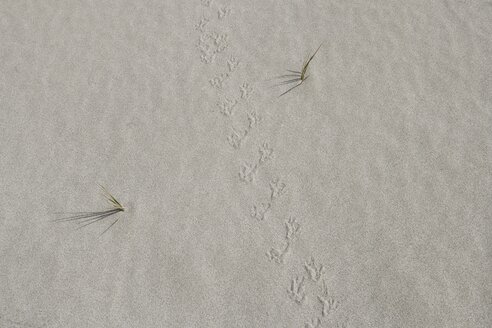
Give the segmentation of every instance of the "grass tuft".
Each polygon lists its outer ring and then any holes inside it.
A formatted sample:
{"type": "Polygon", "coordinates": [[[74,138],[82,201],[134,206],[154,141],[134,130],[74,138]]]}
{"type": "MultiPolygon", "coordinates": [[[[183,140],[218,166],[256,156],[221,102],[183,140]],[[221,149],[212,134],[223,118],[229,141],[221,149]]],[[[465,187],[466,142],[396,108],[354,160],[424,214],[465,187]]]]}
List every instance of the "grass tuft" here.
{"type": "Polygon", "coordinates": [[[295,85],[290,88],[279,96],[280,97],[286,94],[301,85],[305,81],[310,77],[307,73],[309,65],[321,47],[322,43],[313,54],[304,62],[300,71],[287,70],[290,74],[281,75],[277,78],[293,78],[286,81],[280,82],[277,86],[295,83],[295,85]]]}
{"type": "MultiPolygon", "coordinates": [[[[112,208],[104,211],[86,212],[64,213],[57,213],[65,215],[70,214],[69,216],[65,216],[51,221],[55,222],[74,222],[79,225],[76,230],[80,229],[87,226],[105,219],[120,212],[126,211],[125,209],[117,199],[107,191],[107,189],[100,185],[104,196],[112,206],[112,208]]],[[[103,235],[107,231],[117,222],[118,222],[119,218],[117,218],[99,235],[103,235]]]]}

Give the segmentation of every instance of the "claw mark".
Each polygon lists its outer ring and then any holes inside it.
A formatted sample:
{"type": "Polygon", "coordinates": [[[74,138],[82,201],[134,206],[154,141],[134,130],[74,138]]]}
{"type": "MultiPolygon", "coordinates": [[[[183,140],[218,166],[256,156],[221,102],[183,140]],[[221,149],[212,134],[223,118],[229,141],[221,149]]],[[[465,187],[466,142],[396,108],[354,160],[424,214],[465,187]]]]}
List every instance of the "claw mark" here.
{"type": "Polygon", "coordinates": [[[272,205],[272,203],[262,203],[258,205],[253,205],[251,213],[251,216],[259,221],[264,220],[266,214],[270,209],[272,205]]]}
{"type": "Polygon", "coordinates": [[[270,200],[273,200],[272,201],[282,195],[286,186],[278,177],[270,182],[270,189],[271,191],[270,200]]]}
{"type": "Polygon", "coordinates": [[[253,128],[258,125],[261,120],[261,116],[255,111],[257,110],[254,110],[247,113],[248,123],[248,132],[253,128]]]}
{"type": "Polygon", "coordinates": [[[267,253],[268,258],[272,261],[274,261],[279,264],[285,263],[284,262],[285,255],[289,252],[293,242],[296,238],[300,231],[300,224],[297,223],[295,218],[291,217],[285,223],[286,230],[285,243],[284,247],[280,250],[273,248],[267,253]]]}
{"type": "MultiPolygon", "coordinates": [[[[241,98],[232,98],[226,97],[221,101],[216,104],[219,108],[221,113],[226,116],[230,116],[233,114],[233,110],[240,102],[241,98]]],[[[223,85],[225,79],[230,77],[230,73],[223,73],[219,76],[215,77],[209,81],[215,88],[221,89],[223,85]]],[[[250,120],[250,115],[256,115],[256,111],[251,111],[248,115],[248,120],[250,120]]]]}
{"type": "Polygon", "coordinates": [[[228,61],[227,61],[229,72],[233,72],[236,71],[240,63],[240,62],[236,57],[232,56],[231,55],[228,61]]]}
{"type": "Polygon", "coordinates": [[[228,46],[228,35],[226,34],[214,34],[213,39],[214,37],[214,45],[215,43],[217,53],[219,53],[225,50],[228,46]]]}
{"type": "Polygon", "coordinates": [[[323,317],[325,317],[329,315],[336,310],[339,306],[339,302],[335,299],[331,297],[329,297],[328,293],[328,289],[326,285],[326,283],[323,279],[323,287],[322,296],[318,295],[318,299],[320,303],[321,303],[323,307],[322,312],[323,317]]]}
{"type": "Polygon", "coordinates": [[[212,54],[207,52],[200,55],[200,57],[201,61],[207,64],[209,64],[213,62],[215,58],[215,54],[212,54]]]}
{"type": "Polygon", "coordinates": [[[228,34],[219,34],[215,32],[210,32],[206,31],[201,34],[197,46],[201,53],[201,60],[206,63],[212,63],[215,59],[217,54],[218,54],[225,50],[228,46],[228,34]]]}
{"type": "Polygon", "coordinates": [[[286,243],[285,247],[281,250],[280,250],[273,248],[267,253],[267,257],[268,257],[270,261],[274,261],[279,264],[280,264],[284,263],[284,259],[286,254],[287,254],[290,247],[290,243],[286,243]]]}
{"type": "Polygon", "coordinates": [[[258,170],[262,164],[273,158],[273,149],[269,147],[268,143],[263,143],[259,148],[258,152],[260,156],[258,160],[255,164],[243,163],[240,169],[239,176],[241,181],[246,182],[252,182],[258,170]]]}
{"type": "Polygon", "coordinates": [[[312,281],[318,282],[320,279],[324,271],[324,267],[321,263],[318,267],[315,263],[315,261],[314,257],[311,257],[311,259],[309,263],[305,262],[305,268],[308,273],[309,277],[312,281]]]}
{"type": "Polygon", "coordinates": [[[239,134],[239,132],[233,128],[232,131],[231,135],[229,135],[227,139],[228,139],[229,144],[234,148],[237,149],[241,147],[242,139],[243,141],[243,136],[239,134]]]}
{"type": "Polygon", "coordinates": [[[235,71],[239,65],[239,63],[240,63],[236,57],[232,56],[228,59],[227,63],[228,67],[228,71],[220,74],[213,78],[208,81],[213,85],[211,86],[213,86],[218,89],[223,89],[223,84],[224,86],[225,81],[231,78],[231,73],[235,71]]]}
{"type": "Polygon", "coordinates": [[[303,275],[302,277],[297,276],[297,277],[291,280],[291,283],[290,287],[287,291],[289,295],[290,298],[298,304],[302,304],[306,297],[304,289],[304,279],[303,275]]]}
{"type": "Polygon", "coordinates": [[[216,52],[214,51],[210,45],[203,43],[202,42],[200,37],[200,41],[197,46],[199,49],[201,53],[200,57],[201,61],[207,64],[208,64],[212,63],[215,59],[216,55],[216,52]]]}
{"type": "Polygon", "coordinates": [[[271,209],[273,205],[276,201],[283,193],[286,186],[279,178],[274,178],[270,183],[271,194],[267,202],[263,202],[258,205],[253,205],[251,213],[251,216],[259,221],[264,220],[265,216],[271,209]]]}
{"type": "Polygon", "coordinates": [[[201,32],[205,32],[206,24],[207,26],[210,21],[210,20],[204,17],[195,25],[195,29],[201,32]]]}
{"type": "Polygon", "coordinates": [[[322,313],[323,317],[327,316],[337,309],[339,305],[338,301],[332,298],[326,299],[325,299],[322,297],[318,296],[319,301],[322,303],[323,307],[322,313]]]}
{"type": "Polygon", "coordinates": [[[258,168],[258,164],[254,164],[254,165],[247,163],[243,163],[243,164],[240,168],[239,176],[242,181],[247,182],[252,182],[256,173],[258,168]]]}
{"type": "Polygon", "coordinates": [[[235,99],[231,99],[226,97],[222,101],[217,103],[217,105],[219,108],[221,113],[225,116],[229,116],[233,115],[234,111],[234,109],[238,103],[239,102],[235,99]]]}
{"type": "Polygon", "coordinates": [[[231,9],[227,7],[220,7],[218,11],[218,18],[221,19],[225,18],[227,16],[231,13],[231,9]]]}
{"type": "Polygon", "coordinates": [[[212,86],[218,89],[222,89],[223,87],[224,82],[229,76],[229,74],[227,73],[223,73],[209,80],[209,81],[212,86]]]}
{"type": "MultiPolygon", "coordinates": [[[[261,117],[254,111],[251,112],[247,113],[248,121],[249,122],[248,126],[244,129],[242,133],[238,132],[235,128],[232,128],[232,133],[228,137],[228,141],[231,146],[236,149],[240,148],[243,142],[249,134],[252,129],[258,124],[261,119],[261,117]]],[[[247,172],[245,171],[243,172],[246,179],[247,172]]],[[[243,170],[246,170],[245,168],[240,168],[243,170]]]]}
{"type": "Polygon", "coordinates": [[[297,223],[296,218],[292,217],[285,223],[286,229],[286,240],[289,245],[293,241],[294,241],[299,234],[300,232],[300,225],[301,224],[297,223]]]}
{"type": "Polygon", "coordinates": [[[259,149],[260,157],[258,164],[263,163],[273,158],[273,149],[270,147],[269,147],[268,143],[263,143],[259,149]]]}
{"type": "Polygon", "coordinates": [[[242,83],[244,84],[240,87],[241,94],[241,98],[244,99],[249,99],[253,93],[254,91],[254,89],[250,84],[246,83],[242,83]]]}
{"type": "MultiPolygon", "coordinates": [[[[246,138],[254,127],[258,126],[262,119],[255,108],[246,110],[247,124],[242,130],[240,129],[232,128],[232,132],[227,138],[230,145],[235,149],[239,149],[246,138]]],[[[236,98],[230,98],[226,97],[217,103],[220,113],[227,117],[231,117],[234,113],[237,107],[244,99],[239,96],[236,98]]],[[[247,168],[242,168],[243,172],[241,176],[243,176],[242,180],[248,182],[252,182],[252,177],[246,176],[249,174],[254,174],[257,168],[253,169],[254,165],[252,165],[252,172],[247,172],[247,168]]],[[[271,156],[271,149],[261,149],[264,155],[259,159],[263,162],[268,159],[269,155],[271,156]]],[[[211,79],[210,83],[220,89],[222,86],[223,81],[219,78],[211,79]]],[[[234,70],[239,62],[231,57],[231,61],[229,64],[229,69],[234,70]]],[[[230,73],[225,73],[229,78],[230,73]]],[[[264,144],[263,147],[268,144],[264,144]]]]}

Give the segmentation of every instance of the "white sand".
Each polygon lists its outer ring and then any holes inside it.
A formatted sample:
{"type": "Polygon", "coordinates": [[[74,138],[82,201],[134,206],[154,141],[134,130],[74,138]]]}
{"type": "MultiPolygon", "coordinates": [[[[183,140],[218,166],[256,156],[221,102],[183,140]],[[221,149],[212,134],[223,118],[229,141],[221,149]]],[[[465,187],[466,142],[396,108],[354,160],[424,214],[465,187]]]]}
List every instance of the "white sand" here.
{"type": "Polygon", "coordinates": [[[295,1],[237,0],[190,1],[134,0],[122,1],[52,0],[0,0],[0,327],[337,327],[492,327],[491,229],[492,203],[492,2],[483,0],[426,1],[340,0],[295,1]],[[76,231],[77,223],[52,223],[56,212],[93,211],[108,208],[96,184],[104,184],[127,208],[116,225],[99,238],[99,234],[112,222],[111,218],[76,231]],[[322,47],[310,66],[310,78],[302,85],[279,99],[285,88],[272,87],[274,77],[300,68],[304,59],[322,43],[322,47]],[[242,139],[235,149],[227,139],[235,131],[242,139]]]}

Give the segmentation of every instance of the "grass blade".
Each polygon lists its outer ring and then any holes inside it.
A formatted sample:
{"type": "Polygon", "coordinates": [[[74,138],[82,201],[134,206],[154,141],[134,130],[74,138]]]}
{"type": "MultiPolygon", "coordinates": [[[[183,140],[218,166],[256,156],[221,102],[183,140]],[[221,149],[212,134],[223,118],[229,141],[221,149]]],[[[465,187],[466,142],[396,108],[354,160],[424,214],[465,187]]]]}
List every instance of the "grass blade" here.
{"type": "Polygon", "coordinates": [[[100,235],[101,236],[107,231],[116,223],[118,222],[119,218],[117,218],[110,226],[103,231],[100,235]]]}
{"type": "Polygon", "coordinates": [[[299,83],[286,91],[279,96],[279,98],[291,91],[296,88],[302,84],[302,82],[299,83]]]}

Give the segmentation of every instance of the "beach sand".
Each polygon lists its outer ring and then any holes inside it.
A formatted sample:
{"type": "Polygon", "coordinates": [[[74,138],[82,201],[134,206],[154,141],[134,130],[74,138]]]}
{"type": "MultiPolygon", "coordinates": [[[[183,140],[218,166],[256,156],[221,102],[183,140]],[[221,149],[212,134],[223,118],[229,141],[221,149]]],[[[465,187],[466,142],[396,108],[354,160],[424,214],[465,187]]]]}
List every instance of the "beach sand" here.
{"type": "Polygon", "coordinates": [[[389,1],[321,0],[311,1],[219,0],[45,1],[1,0],[0,5],[0,327],[266,327],[270,328],[441,327],[492,327],[491,231],[492,205],[492,2],[483,0],[389,1]],[[111,210],[98,185],[104,185],[126,210],[78,230],[77,221],[58,223],[59,213],[111,210]],[[321,46],[308,68],[309,79],[280,98],[291,84],[279,86],[281,75],[300,70],[305,59],[321,46]],[[116,218],[119,222],[100,235],[116,218]]]}

